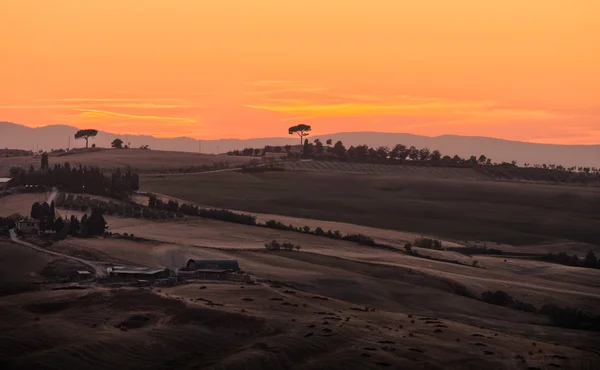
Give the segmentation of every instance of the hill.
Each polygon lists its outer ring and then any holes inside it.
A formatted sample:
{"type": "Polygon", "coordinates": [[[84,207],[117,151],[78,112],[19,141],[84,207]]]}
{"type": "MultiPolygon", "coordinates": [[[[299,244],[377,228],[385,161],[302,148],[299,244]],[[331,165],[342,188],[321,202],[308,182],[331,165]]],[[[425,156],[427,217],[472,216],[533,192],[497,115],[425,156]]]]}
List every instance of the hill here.
{"type": "MultiPolygon", "coordinates": [[[[108,170],[118,167],[124,168],[131,167],[140,173],[185,172],[192,172],[216,169],[223,169],[227,167],[241,165],[249,162],[249,157],[239,157],[183,152],[134,149],[111,149],[97,148],[93,150],[81,150],[64,153],[50,153],[49,158],[49,165],[69,163],[74,166],[89,166],[98,167],[104,170],[108,170]]],[[[22,156],[18,157],[0,157],[0,175],[8,175],[11,166],[15,165],[27,168],[32,165],[37,169],[40,164],[40,158],[32,156],[22,156]]]]}
{"type": "MultiPolygon", "coordinates": [[[[545,164],[554,164],[566,166],[583,166],[596,167],[600,166],[600,145],[569,145],[537,144],[482,137],[473,137],[448,135],[431,137],[400,133],[362,132],[347,132],[310,137],[310,139],[320,138],[324,142],[328,139],[335,141],[341,140],[346,146],[366,144],[372,147],[383,146],[392,146],[399,143],[420,148],[426,147],[439,150],[445,154],[466,157],[483,154],[498,162],[515,160],[520,163],[545,164]]],[[[157,138],[146,135],[127,135],[127,140],[133,148],[148,144],[154,150],[197,152],[201,149],[202,153],[224,153],[231,150],[249,148],[262,148],[266,145],[295,145],[299,142],[296,137],[274,137],[270,138],[205,140],[199,141],[190,137],[168,138],[157,138]]],[[[84,147],[84,141],[76,141],[72,136],[79,128],[62,125],[55,125],[33,128],[6,122],[0,122],[0,148],[8,147],[25,149],[36,148],[47,150],[54,148],[66,148],[70,141],[71,147],[84,147]]],[[[101,147],[109,147],[112,140],[119,135],[101,131],[91,142],[101,147]]]]}

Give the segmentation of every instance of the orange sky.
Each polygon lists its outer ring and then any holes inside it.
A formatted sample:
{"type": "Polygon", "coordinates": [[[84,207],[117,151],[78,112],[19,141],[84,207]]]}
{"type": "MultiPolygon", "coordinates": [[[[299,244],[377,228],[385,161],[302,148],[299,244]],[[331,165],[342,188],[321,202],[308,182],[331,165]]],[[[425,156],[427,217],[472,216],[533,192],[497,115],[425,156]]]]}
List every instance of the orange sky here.
{"type": "Polygon", "coordinates": [[[315,134],[349,131],[381,131],[404,132],[433,136],[443,134],[478,135],[537,142],[600,144],[600,0],[217,0],[4,0],[0,2],[0,119],[36,127],[59,123],[120,133],[144,133],[159,136],[189,136],[206,139],[286,136],[288,126],[299,123],[311,124],[315,134]]]}

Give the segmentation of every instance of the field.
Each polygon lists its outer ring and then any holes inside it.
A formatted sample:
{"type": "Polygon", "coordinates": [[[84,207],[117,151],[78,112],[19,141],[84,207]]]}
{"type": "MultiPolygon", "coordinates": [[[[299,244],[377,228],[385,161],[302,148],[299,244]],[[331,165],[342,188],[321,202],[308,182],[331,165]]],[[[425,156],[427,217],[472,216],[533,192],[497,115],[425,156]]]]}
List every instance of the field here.
{"type": "Polygon", "coordinates": [[[141,189],[159,193],[200,204],[252,212],[290,216],[316,220],[334,221],[421,234],[435,235],[459,242],[480,240],[524,246],[551,241],[569,245],[570,250],[577,249],[584,252],[592,248],[598,250],[600,246],[600,221],[597,211],[600,207],[600,188],[467,180],[458,178],[446,179],[383,174],[358,174],[292,171],[251,174],[231,172],[191,175],[184,178],[142,178],[141,189]]]}
{"type": "MultiPolygon", "coordinates": [[[[102,266],[117,263],[179,269],[190,259],[235,259],[257,284],[245,284],[207,281],[160,288],[120,288],[91,283],[82,290],[50,290],[47,279],[77,266],[0,238],[0,267],[4,295],[0,303],[0,367],[9,369],[100,368],[167,369],[400,369],[600,369],[599,332],[560,327],[546,315],[489,304],[480,299],[483,292],[502,290],[515,299],[540,309],[544,304],[576,308],[589,315],[600,315],[600,269],[578,268],[507,256],[468,256],[455,252],[413,248],[425,258],[404,253],[404,244],[423,234],[440,238],[446,247],[482,245],[514,252],[540,253],[566,251],[582,255],[590,249],[600,250],[600,222],[597,211],[600,201],[599,189],[502,182],[468,178],[468,174],[344,173],[288,171],[251,174],[224,172],[182,176],[142,177],[142,188],[200,204],[253,212],[261,223],[271,219],[292,225],[368,235],[392,248],[369,246],[307,234],[191,217],[162,221],[106,216],[110,232],[129,235],[129,240],[111,237],[73,238],[57,241],[32,236],[25,239],[56,253],[78,257],[102,266]],[[301,245],[300,251],[266,251],[263,245],[273,240],[301,245]]],[[[18,194],[0,198],[0,216],[28,213],[32,202],[45,199],[47,194],[18,194]]],[[[57,209],[63,217],[83,212],[57,209]]],[[[138,195],[133,200],[146,204],[148,198],[138,195]]]]}
{"type": "MultiPolygon", "coordinates": [[[[227,162],[232,166],[247,163],[250,159],[246,157],[221,156],[183,152],[176,152],[130,149],[106,149],[91,151],[80,151],[73,153],[53,154],[49,155],[49,165],[62,164],[67,161],[73,166],[83,165],[99,167],[103,169],[123,168],[130,167],[142,173],[176,172],[180,169],[196,168],[205,165],[211,166],[219,162],[227,162]]],[[[1,157],[0,162],[0,175],[7,175],[11,166],[18,165],[28,169],[31,164],[37,169],[40,164],[40,157],[1,157]]]]}
{"type": "Polygon", "coordinates": [[[482,173],[469,168],[440,167],[424,166],[398,165],[389,165],[326,161],[299,161],[284,164],[285,170],[300,171],[311,171],[333,173],[375,174],[394,174],[415,177],[456,178],[463,179],[485,180],[490,178],[482,173]]]}

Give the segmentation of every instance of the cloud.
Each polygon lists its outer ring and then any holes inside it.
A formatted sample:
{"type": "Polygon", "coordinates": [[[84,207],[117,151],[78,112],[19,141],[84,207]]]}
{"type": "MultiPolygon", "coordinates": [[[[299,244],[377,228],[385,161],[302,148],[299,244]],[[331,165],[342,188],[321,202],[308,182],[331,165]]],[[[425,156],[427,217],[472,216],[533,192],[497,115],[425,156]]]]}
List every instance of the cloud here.
{"type": "Polygon", "coordinates": [[[81,119],[103,119],[126,118],[136,120],[159,121],[164,121],[176,123],[189,124],[193,124],[198,122],[193,119],[189,118],[175,117],[161,116],[147,115],[136,115],[124,113],[107,111],[102,110],[84,109],[74,109],[81,113],[69,116],[71,117],[81,119]]]}
{"type": "Polygon", "coordinates": [[[92,109],[104,108],[131,109],[180,109],[199,108],[199,104],[192,104],[186,100],[171,98],[78,98],[61,98],[57,99],[45,99],[39,100],[32,104],[12,105],[8,105],[0,106],[0,109],[92,109]]]}
{"type": "Polygon", "coordinates": [[[253,94],[259,98],[245,106],[248,108],[278,113],[282,115],[282,121],[289,121],[341,117],[380,117],[387,116],[410,117],[429,117],[433,121],[444,121],[456,123],[456,121],[478,123],[501,120],[554,120],[565,116],[560,114],[540,109],[527,109],[503,106],[494,101],[482,100],[469,100],[447,99],[406,95],[394,95],[374,94],[366,92],[357,93],[339,92],[316,87],[301,82],[271,81],[267,84],[263,81],[255,85],[272,88],[260,90],[260,94],[253,94]]]}

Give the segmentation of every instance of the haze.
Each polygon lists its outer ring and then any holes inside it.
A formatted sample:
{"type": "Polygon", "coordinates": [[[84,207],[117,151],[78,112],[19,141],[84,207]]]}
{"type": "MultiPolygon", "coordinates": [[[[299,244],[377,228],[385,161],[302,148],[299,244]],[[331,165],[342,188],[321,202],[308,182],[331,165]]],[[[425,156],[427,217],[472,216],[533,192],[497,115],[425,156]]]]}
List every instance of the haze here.
{"type": "Polygon", "coordinates": [[[382,0],[358,1],[274,0],[234,1],[159,0],[99,1],[64,0],[46,1],[4,1],[0,7],[0,61],[0,119],[35,127],[58,123],[119,133],[137,133],[165,137],[189,136],[202,139],[286,136],[289,124],[304,123],[312,125],[314,134],[356,131],[403,132],[431,136],[449,134],[492,137],[542,143],[575,144],[600,144],[600,52],[598,48],[600,3],[594,0],[492,0],[428,0],[416,1],[382,0]]]}

